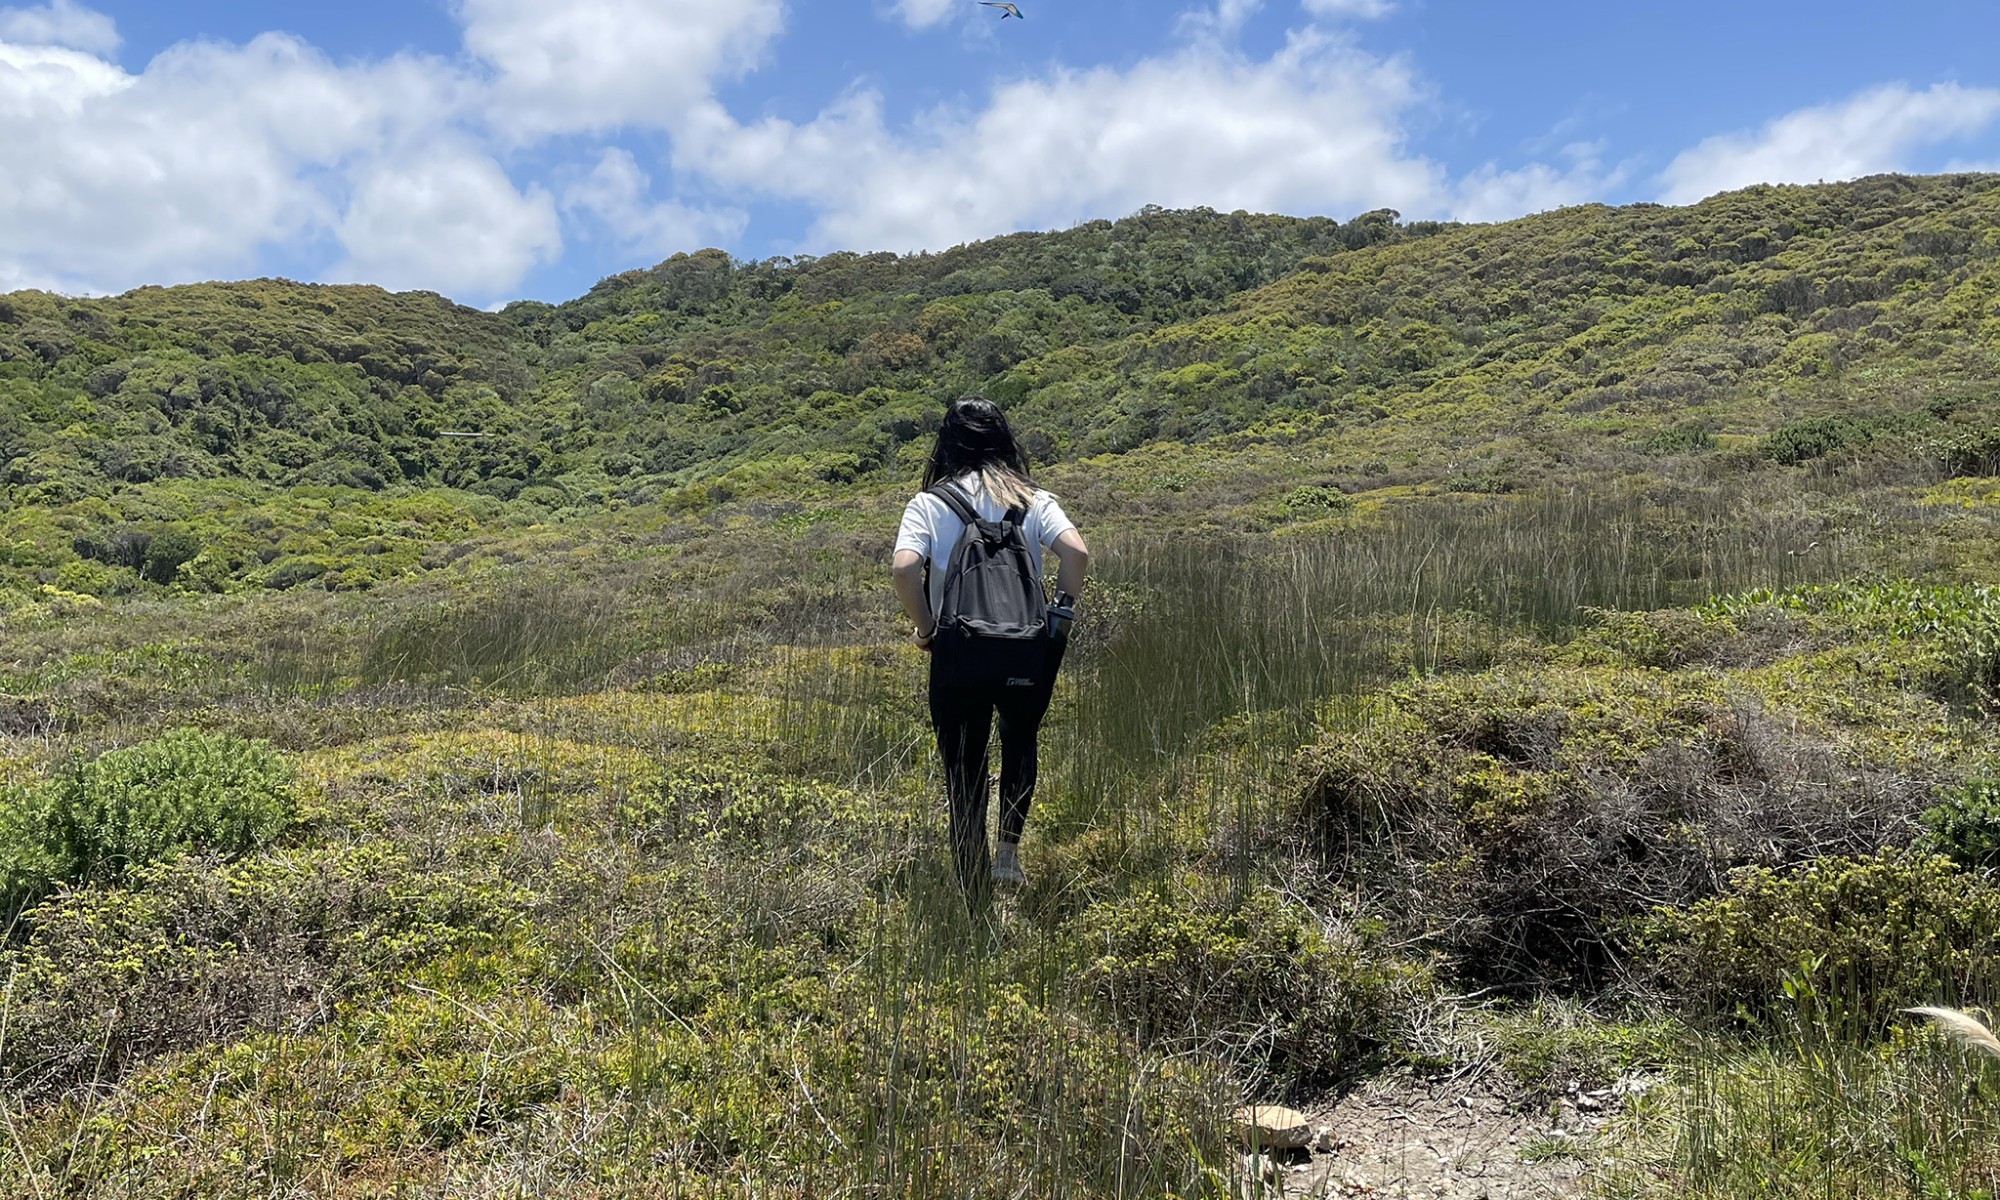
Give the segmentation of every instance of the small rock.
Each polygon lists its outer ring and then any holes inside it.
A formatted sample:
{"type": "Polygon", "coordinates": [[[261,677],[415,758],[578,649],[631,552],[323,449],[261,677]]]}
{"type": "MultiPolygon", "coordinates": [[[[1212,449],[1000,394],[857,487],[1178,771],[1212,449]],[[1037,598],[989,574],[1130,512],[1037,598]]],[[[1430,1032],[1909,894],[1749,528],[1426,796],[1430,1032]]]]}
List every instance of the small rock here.
{"type": "Polygon", "coordinates": [[[1233,1117],[1239,1139],[1247,1150],[1262,1151],[1301,1149],[1309,1146],[1315,1135],[1309,1118],[1295,1110],[1275,1105],[1255,1105],[1238,1108],[1233,1117]]]}

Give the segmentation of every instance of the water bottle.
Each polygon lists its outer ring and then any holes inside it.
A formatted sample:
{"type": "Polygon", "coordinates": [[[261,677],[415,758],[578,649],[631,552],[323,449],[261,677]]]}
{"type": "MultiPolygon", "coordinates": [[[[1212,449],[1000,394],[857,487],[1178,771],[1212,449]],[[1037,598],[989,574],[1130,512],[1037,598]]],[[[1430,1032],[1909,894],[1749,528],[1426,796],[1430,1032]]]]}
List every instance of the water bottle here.
{"type": "Polygon", "coordinates": [[[1048,629],[1050,636],[1058,640],[1066,640],[1075,616],[1076,598],[1066,592],[1059,592],[1050,604],[1047,610],[1048,629]]]}

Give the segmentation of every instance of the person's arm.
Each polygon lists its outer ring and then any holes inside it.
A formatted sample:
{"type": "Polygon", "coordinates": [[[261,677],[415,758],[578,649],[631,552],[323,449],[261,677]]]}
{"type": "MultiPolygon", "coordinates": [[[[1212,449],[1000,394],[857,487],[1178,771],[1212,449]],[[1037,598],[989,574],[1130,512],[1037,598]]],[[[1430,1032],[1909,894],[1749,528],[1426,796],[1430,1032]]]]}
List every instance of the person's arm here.
{"type": "Polygon", "coordinates": [[[892,583],[902,608],[912,625],[913,637],[919,647],[929,650],[936,627],[935,617],[930,610],[924,576],[925,557],[917,551],[905,549],[895,552],[892,563],[892,583]]]}
{"type": "Polygon", "coordinates": [[[1087,545],[1075,529],[1071,528],[1060,535],[1051,547],[1058,559],[1057,587],[1058,593],[1065,593],[1073,597],[1080,597],[1084,586],[1088,568],[1089,556],[1087,545]]]}

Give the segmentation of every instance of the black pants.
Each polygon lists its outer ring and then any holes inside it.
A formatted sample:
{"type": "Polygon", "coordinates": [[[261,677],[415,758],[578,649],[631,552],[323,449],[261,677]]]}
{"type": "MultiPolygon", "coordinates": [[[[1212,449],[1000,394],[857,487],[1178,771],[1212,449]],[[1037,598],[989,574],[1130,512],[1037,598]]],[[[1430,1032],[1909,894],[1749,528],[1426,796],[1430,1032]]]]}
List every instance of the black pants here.
{"type": "Polygon", "coordinates": [[[954,687],[940,683],[935,659],[930,671],[929,704],[947,784],[950,832],[956,869],[969,897],[983,897],[990,887],[990,860],[986,829],[988,801],[988,750],[996,713],[1001,746],[999,834],[1003,843],[1019,843],[1036,784],[1039,728],[1050,704],[1055,677],[1067,644],[1063,638],[1047,642],[1049,662],[1038,685],[1031,687],[954,687]]]}

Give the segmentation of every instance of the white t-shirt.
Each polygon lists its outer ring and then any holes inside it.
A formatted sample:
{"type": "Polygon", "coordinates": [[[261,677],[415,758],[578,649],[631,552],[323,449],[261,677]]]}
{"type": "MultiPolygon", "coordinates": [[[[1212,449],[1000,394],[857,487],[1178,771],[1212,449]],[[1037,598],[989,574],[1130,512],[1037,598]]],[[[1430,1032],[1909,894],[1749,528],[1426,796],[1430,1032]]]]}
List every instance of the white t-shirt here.
{"type": "MultiPolygon", "coordinates": [[[[929,562],[929,601],[933,615],[941,611],[946,568],[965,525],[943,501],[927,492],[916,495],[905,508],[895,545],[895,551],[913,550],[929,562]]],[[[1050,492],[1037,490],[1023,522],[1023,531],[1038,573],[1042,570],[1041,551],[1075,526],[1050,492]]],[[[1001,520],[1007,511],[996,499],[989,498],[976,472],[953,481],[969,496],[981,519],[1001,520]]]]}

